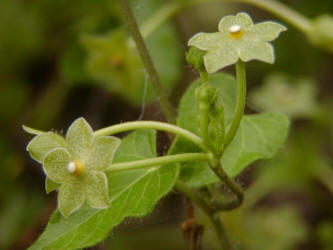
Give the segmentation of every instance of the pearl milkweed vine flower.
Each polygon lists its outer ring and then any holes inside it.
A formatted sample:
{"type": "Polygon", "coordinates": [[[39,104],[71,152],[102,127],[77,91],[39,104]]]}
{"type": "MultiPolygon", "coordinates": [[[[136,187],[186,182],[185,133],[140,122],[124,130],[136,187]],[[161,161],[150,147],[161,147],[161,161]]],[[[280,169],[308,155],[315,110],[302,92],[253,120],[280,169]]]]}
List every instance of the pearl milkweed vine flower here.
{"type": "Polygon", "coordinates": [[[35,136],[27,146],[27,150],[33,159],[43,164],[43,169],[46,175],[46,191],[49,192],[58,189],[58,209],[64,216],[68,216],[80,208],[86,200],[92,208],[107,208],[109,204],[108,184],[106,176],[104,172],[111,164],[114,155],[120,143],[120,139],[112,136],[104,136],[94,137],[92,127],[82,118],[77,118],[68,129],[65,138],[53,132],[42,133],[35,136]]]}
{"type": "Polygon", "coordinates": [[[273,63],[275,59],[273,46],[268,42],[275,40],[282,31],[287,31],[286,27],[275,22],[270,21],[254,24],[250,16],[245,13],[239,13],[234,16],[232,15],[224,17],[221,19],[218,25],[218,32],[212,33],[205,33],[201,32],[195,35],[189,40],[188,45],[193,46],[206,52],[204,56],[204,61],[205,67],[208,73],[213,73],[225,67],[236,63],[239,59],[245,62],[253,60],[258,60],[269,63],[273,63]]]}

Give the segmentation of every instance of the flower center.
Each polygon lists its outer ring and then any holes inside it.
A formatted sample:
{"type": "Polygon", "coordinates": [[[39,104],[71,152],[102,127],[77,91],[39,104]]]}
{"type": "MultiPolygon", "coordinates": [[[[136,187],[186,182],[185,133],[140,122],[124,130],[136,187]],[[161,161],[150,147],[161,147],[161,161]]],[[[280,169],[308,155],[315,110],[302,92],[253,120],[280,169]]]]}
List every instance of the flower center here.
{"type": "Polygon", "coordinates": [[[234,39],[238,39],[242,37],[243,34],[242,29],[240,25],[234,24],[236,25],[232,25],[229,29],[230,37],[234,39]]]}
{"type": "Polygon", "coordinates": [[[67,169],[69,173],[77,175],[80,175],[81,174],[83,170],[83,166],[81,162],[79,161],[74,161],[70,162],[67,166],[67,169]]]}

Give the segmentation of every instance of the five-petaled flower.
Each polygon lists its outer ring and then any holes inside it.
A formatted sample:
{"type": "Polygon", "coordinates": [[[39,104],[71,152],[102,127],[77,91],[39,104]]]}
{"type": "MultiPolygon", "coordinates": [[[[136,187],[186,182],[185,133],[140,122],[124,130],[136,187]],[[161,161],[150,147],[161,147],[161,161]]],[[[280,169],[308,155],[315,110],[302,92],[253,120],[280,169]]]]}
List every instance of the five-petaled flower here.
{"type": "Polygon", "coordinates": [[[207,52],[204,56],[204,61],[205,67],[208,73],[213,73],[229,65],[235,64],[239,59],[245,62],[256,59],[262,61],[270,63],[274,63],[274,50],[272,46],[269,42],[277,38],[281,32],[286,30],[286,27],[277,23],[271,21],[254,24],[250,16],[245,13],[239,13],[235,16],[227,16],[221,19],[218,26],[219,32],[213,33],[199,33],[195,35],[189,40],[188,45],[196,47],[207,52]]]}
{"type": "Polygon", "coordinates": [[[74,212],[82,206],[85,200],[92,208],[105,208],[109,206],[108,182],[104,171],[110,166],[114,154],[120,143],[120,139],[112,136],[106,136],[94,137],[93,131],[87,122],[82,117],[72,123],[68,130],[65,138],[53,132],[43,133],[38,135],[28,144],[27,149],[33,159],[43,164],[43,170],[47,176],[46,183],[46,188],[47,192],[57,189],[59,190],[58,197],[58,208],[63,215],[67,216],[74,212]]]}

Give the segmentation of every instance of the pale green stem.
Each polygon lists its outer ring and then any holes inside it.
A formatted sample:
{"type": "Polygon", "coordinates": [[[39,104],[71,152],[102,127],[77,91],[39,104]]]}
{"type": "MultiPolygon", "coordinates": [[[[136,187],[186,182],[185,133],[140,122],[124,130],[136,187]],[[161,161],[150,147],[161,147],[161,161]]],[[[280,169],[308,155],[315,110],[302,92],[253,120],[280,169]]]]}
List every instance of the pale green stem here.
{"type": "Polygon", "coordinates": [[[195,144],[205,151],[209,152],[202,139],[198,136],[193,133],[189,132],[189,131],[173,125],[166,123],[154,121],[135,121],[131,122],[127,122],[110,126],[96,131],[95,130],[94,135],[97,136],[110,135],[137,129],[152,129],[164,131],[176,134],[182,136],[195,144]]]}
{"type": "MultiPolygon", "coordinates": [[[[278,17],[292,25],[301,31],[306,34],[311,30],[311,21],[307,18],[296,11],[285,5],[280,2],[273,0],[233,0],[250,4],[256,6],[263,9],[268,12],[278,17]]],[[[224,1],[226,0],[221,0],[224,1]]]]}
{"type": "Polygon", "coordinates": [[[245,107],[246,95],[246,80],[245,65],[243,61],[239,60],[236,64],[236,69],[237,91],[237,100],[234,118],[226,135],[224,143],[224,146],[223,151],[227,148],[234,138],[239,127],[244,111],[245,107]]]}
{"type": "Polygon", "coordinates": [[[180,154],[163,156],[159,157],[133,161],[120,163],[116,163],[111,165],[110,166],[106,171],[114,172],[115,171],[122,171],[138,169],[155,166],[156,167],[167,164],[181,162],[186,162],[205,161],[209,160],[210,156],[208,154],[204,153],[183,153],[185,154],[180,154]]]}
{"type": "Polygon", "coordinates": [[[159,10],[153,15],[143,24],[142,29],[145,39],[158,28],[162,24],[174,15],[175,15],[180,11],[186,8],[196,5],[204,3],[223,2],[238,2],[247,3],[258,7],[280,18],[293,26],[301,31],[307,35],[311,28],[311,20],[289,7],[277,1],[271,0],[192,0],[184,4],[184,2],[179,2],[175,1],[168,3],[159,10]]]}
{"type": "Polygon", "coordinates": [[[155,30],[162,24],[167,21],[170,17],[182,9],[183,4],[181,4],[177,1],[169,1],[154,13],[149,19],[149,20],[144,23],[140,28],[143,38],[146,38],[155,30]]]}

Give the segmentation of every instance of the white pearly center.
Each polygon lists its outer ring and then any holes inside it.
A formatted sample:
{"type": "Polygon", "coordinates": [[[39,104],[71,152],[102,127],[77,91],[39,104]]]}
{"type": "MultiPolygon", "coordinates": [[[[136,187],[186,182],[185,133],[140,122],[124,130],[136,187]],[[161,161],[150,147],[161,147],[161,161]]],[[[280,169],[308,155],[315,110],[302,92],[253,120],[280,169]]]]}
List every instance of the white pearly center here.
{"type": "Polygon", "coordinates": [[[236,24],[234,25],[233,25],[229,28],[229,32],[232,33],[237,33],[241,31],[241,26],[236,24]]]}
{"type": "Polygon", "coordinates": [[[67,169],[69,173],[75,173],[77,170],[77,166],[75,162],[71,162],[67,165],[67,169]]]}

